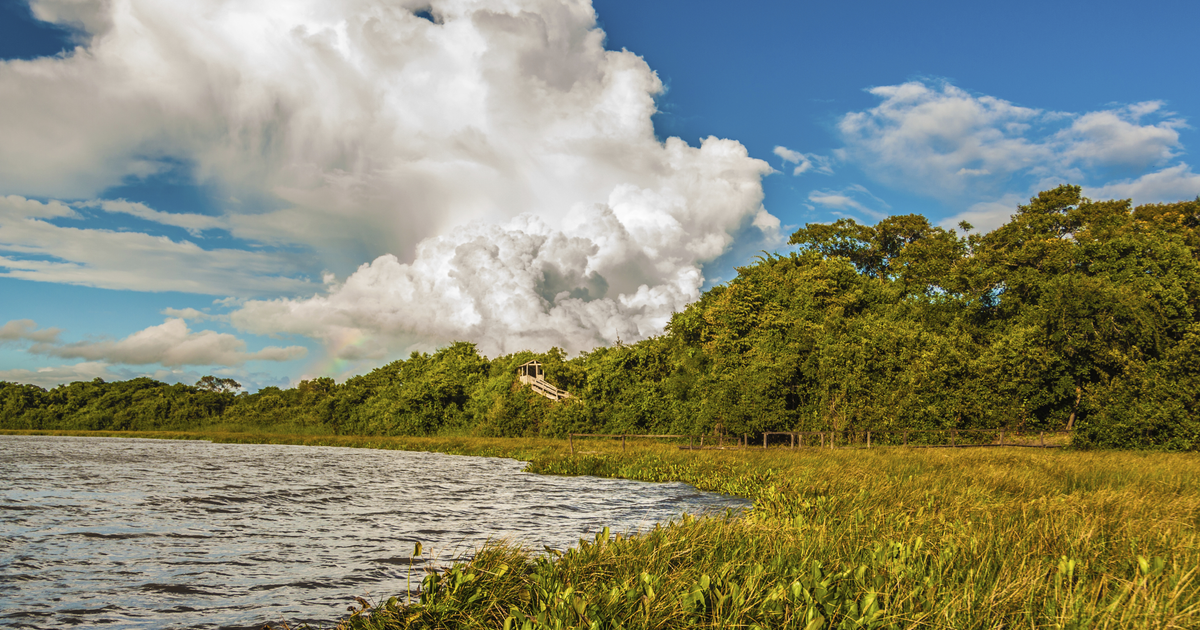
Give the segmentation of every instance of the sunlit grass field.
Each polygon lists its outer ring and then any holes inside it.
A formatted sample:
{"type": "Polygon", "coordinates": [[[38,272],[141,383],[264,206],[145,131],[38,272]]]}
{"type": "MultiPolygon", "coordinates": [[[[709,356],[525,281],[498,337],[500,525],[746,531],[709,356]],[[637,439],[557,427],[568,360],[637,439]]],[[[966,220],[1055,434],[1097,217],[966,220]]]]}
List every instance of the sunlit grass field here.
{"type": "Polygon", "coordinates": [[[686,518],[639,535],[603,534],[561,554],[501,544],[482,549],[470,563],[427,575],[418,600],[406,602],[403,593],[389,600],[362,603],[340,624],[346,628],[671,628],[700,627],[793,628],[1200,628],[1200,548],[1200,455],[998,448],[920,449],[680,450],[677,445],[637,441],[623,452],[619,440],[576,441],[573,457],[566,441],[457,438],[369,438],[231,433],[160,433],[141,436],[424,450],[525,459],[533,473],[585,474],[654,481],[684,481],[698,488],[749,497],[755,506],[748,514],[686,518]]]}

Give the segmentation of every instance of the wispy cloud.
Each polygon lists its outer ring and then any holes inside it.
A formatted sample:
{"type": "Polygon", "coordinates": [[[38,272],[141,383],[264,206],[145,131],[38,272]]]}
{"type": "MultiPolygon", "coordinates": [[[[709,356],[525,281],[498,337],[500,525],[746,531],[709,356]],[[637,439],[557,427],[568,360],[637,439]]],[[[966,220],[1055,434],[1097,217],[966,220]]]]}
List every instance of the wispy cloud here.
{"type": "Polygon", "coordinates": [[[798,152],[783,146],[776,146],[773,152],[787,163],[792,163],[796,164],[792,172],[794,177],[811,171],[831,176],[834,172],[832,168],[833,161],[832,157],[815,154],[798,152]]]}
{"type": "Polygon", "coordinates": [[[76,212],[61,202],[44,203],[13,195],[0,199],[0,259],[0,276],[117,289],[148,291],[177,291],[223,295],[252,295],[290,293],[310,290],[314,285],[305,279],[290,277],[300,265],[298,255],[229,249],[205,249],[194,243],[141,233],[59,226],[46,219],[76,217],[76,212]]]}
{"type": "Polygon", "coordinates": [[[833,211],[835,215],[850,215],[855,213],[866,216],[875,221],[885,218],[891,206],[861,185],[854,185],[838,190],[816,190],[809,193],[808,201],[815,205],[833,211]]]}
{"type": "Polygon", "coordinates": [[[215,229],[228,230],[227,222],[219,217],[187,213],[174,213],[158,211],[138,202],[130,202],[123,199],[106,200],[93,200],[76,204],[78,207],[99,208],[108,213],[117,213],[130,215],[159,224],[183,228],[193,236],[200,237],[205,230],[211,230],[215,229]]]}

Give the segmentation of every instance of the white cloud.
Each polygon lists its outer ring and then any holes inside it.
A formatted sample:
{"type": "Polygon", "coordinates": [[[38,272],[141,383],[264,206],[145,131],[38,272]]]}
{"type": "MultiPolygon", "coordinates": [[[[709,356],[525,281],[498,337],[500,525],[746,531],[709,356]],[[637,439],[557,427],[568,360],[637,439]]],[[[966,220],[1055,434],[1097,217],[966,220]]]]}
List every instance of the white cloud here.
{"type": "Polygon", "coordinates": [[[304,357],[308,351],[300,346],[270,347],[254,352],[246,352],[246,342],[231,334],[205,330],[192,333],[183,319],[169,319],[163,324],[146,328],[120,340],[87,341],[64,344],[50,343],[36,344],[29,350],[34,353],[66,358],[76,358],[94,362],[135,365],[158,364],[169,367],[188,365],[240,365],[248,361],[289,361],[304,357]]]}
{"type": "Polygon", "coordinates": [[[0,370],[0,381],[31,384],[48,389],[66,383],[77,381],[90,381],[96,378],[101,378],[105,380],[118,380],[120,376],[110,371],[108,365],[102,362],[82,362],[77,364],[33,369],[22,369],[0,370]]]}
{"type": "Polygon", "coordinates": [[[177,318],[187,320],[205,321],[208,320],[220,320],[227,319],[227,316],[209,314],[190,307],[182,309],[177,309],[168,307],[163,309],[160,313],[170,318],[177,318]]]}
{"type": "Polygon", "coordinates": [[[991,96],[975,96],[950,84],[942,84],[939,89],[920,82],[910,82],[901,85],[872,88],[870,92],[884,101],[868,111],[847,113],[837,125],[847,144],[846,151],[849,158],[864,165],[868,172],[891,185],[941,197],[960,194],[965,188],[979,186],[983,174],[1004,175],[1035,167],[1054,159],[1050,148],[1024,138],[1028,124],[1041,121],[1042,111],[1017,106],[991,96]]]}
{"type": "Polygon", "coordinates": [[[840,190],[815,190],[810,192],[807,200],[816,205],[833,211],[837,215],[843,215],[854,212],[860,213],[869,217],[875,222],[886,217],[890,208],[888,204],[861,185],[853,185],[840,190]]]}
{"type": "Polygon", "coordinates": [[[795,151],[782,146],[776,146],[774,150],[775,155],[779,156],[787,163],[794,163],[798,165],[793,169],[793,175],[797,176],[812,170],[827,175],[833,175],[832,164],[833,160],[829,157],[815,154],[807,154],[795,151]]]}
{"type": "Polygon", "coordinates": [[[476,225],[422,241],[411,264],[387,254],[360,268],[342,283],[311,299],[246,300],[230,317],[235,327],[255,333],[287,332],[323,339],[329,347],[342,349],[340,358],[362,358],[364,346],[339,342],[343,337],[371,336],[373,352],[400,351],[418,340],[472,340],[488,355],[556,345],[573,352],[620,340],[634,341],[661,333],[670,315],[698,297],[703,281],[700,264],[725,252],[742,221],[777,240],[779,221],[762,210],[756,182],[762,167],[745,159],[745,149],[736,143],[709,138],[698,151],[673,138],[666,143],[674,168],[661,174],[665,181],[652,189],[618,186],[605,204],[575,207],[558,230],[533,215],[519,216],[503,226],[476,225]]]}
{"type": "Polygon", "coordinates": [[[998,199],[974,203],[965,211],[956,214],[941,221],[940,226],[947,229],[957,229],[959,222],[966,221],[974,227],[973,232],[986,233],[1008,222],[1019,206],[1028,202],[1028,198],[1014,193],[1009,193],[998,199]]]}
{"type": "Polygon", "coordinates": [[[1085,194],[1092,199],[1120,199],[1131,198],[1134,204],[1191,200],[1200,194],[1200,174],[1192,172],[1191,167],[1185,164],[1173,166],[1149,173],[1135,179],[1128,179],[1110,183],[1094,188],[1085,188],[1085,194]]]}
{"type": "MultiPolygon", "coordinates": [[[[229,202],[219,220],[132,205],[99,207],[197,231],[226,227],[236,239],[310,248],[334,270],[373,260],[311,300],[250,300],[233,317],[248,331],[296,331],[329,341],[354,331],[377,336],[389,347],[413,339],[469,338],[505,350],[557,344],[578,350],[611,339],[633,340],[660,332],[670,313],[698,296],[703,266],[729,250],[735,239],[775,239],[779,228],[762,206],[761,178],[772,170],[736,142],[709,138],[696,147],[674,138],[659,142],[651,118],[662,83],[642,59],[631,52],[605,50],[590,2],[573,0],[302,0],[292,3],[146,0],[81,8],[66,0],[35,1],[37,16],[81,25],[90,35],[85,47],[65,57],[0,64],[0,192],[71,199],[92,198],[127,178],[194,163],[197,177],[226,197],[270,203],[229,202]],[[413,14],[426,7],[439,17],[436,24],[413,14]]],[[[86,236],[26,220],[23,234],[5,237],[28,252],[65,261],[0,259],[14,275],[73,282],[85,274],[94,286],[166,287],[167,277],[194,278],[212,270],[248,269],[246,277],[267,276],[259,287],[217,282],[215,277],[173,289],[247,295],[295,288],[274,265],[279,256],[247,252],[193,253],[191,243],[152,242],[183,264],[150,258],[135,265],[148,279],[121,276],[129,254],[99,261],[93,247],[86,261],[53,243],[86,236]]],[[[143,235],[104,235],[108,251],[123,252],[143,235]]]]}
{"type": "Polygon", "coordinates": [[[1063,146],[1064,158],[1092,166],[1121,166],[1140,170],[1163,163],[1177,155],[1180,147],[1178,129],[1186,126],[1181,119],[1171,118],[1149,125],[1139,124],[1141,118],[1160,110],[1161,102],[1146,102],[1115,110],[1086,113],[1074,119],[1070,127],[1057,133],[1054,140],[1063,146]]]}
{"type": "Polygon", "coordinates": [[[44,219],[76,217],[76,213],[61,202],[44,203],[11,195],[0,199],[0,251],[10,255],[0,255],[0,276],[117,289],[247,295],[308,290],[313,286],[308,281],[287,276],[298,266],[295,255],[227,249],[207,250],[194,243],[140,233],[58,226],[44,219]]]}
{"type": "Polygon", "coordinates": [[[0,327],[0,343],[15,341],[30,341],[46,343],[56,342],[61,330],[57,328],[50,328],[37,330],[35,321],[28,319],[9,321],[0,327]]]}
{"type": "Polygon", "coordinates": [[[115,200],[93,200],[79,204],[80,207],[97,207],[109,213],[118,213],[131,215],[155,223],[183,228],[194,236],[200,236],[203,231],[215,229],[228,229],[226,222],[218,217],[188,213],[172,213],[155,210],[139,202],[130,202],[123,199],[115,200]]]}
{"type": "Polygon", "coordinates": [[[986,95],[974,95],[952,85],[911,82],[869,90],[883,101],[873,109],[845,114],[838,126],[846,142],[844,157],[859,164],[873,177],[895,187],[955,202],[989,202],[1018,185],[1031,191],[1063,182],[1086,183],[1121,173],[1139,173],[1176,157],[1181,149],[1178,130],[1187,126],[1182,119],[1164,110],[1158,101],[1080,114],[1047,111],[1023,107],[986,95]]]}

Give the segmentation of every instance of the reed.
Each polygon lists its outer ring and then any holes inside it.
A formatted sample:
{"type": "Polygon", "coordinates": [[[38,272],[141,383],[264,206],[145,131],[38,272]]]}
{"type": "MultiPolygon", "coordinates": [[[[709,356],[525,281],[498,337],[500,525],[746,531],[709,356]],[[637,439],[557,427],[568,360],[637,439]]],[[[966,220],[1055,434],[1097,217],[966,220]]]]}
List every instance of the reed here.
{"type": "Polygon", "coordinates": [[[687,517],[638,535],[601,534],[558,556],[501,544],[483,548],[472,561],[426,577],[418,602],[395,600],[359,607],[340,628],[676,628],[695,627],[794,628],[1200,628],[1199,553],[1196,534],[1200,519],[1200,459],[1192,455],[1034,451],[1017,449],[693,452],[643,444],[626,454],[551,455],[531,462],[529,470],[549,474],[592,474],[654,481],[681,480],[705,489],[743,495],[756,501],[751,513],[687,517]]]}
{"type": "Polygon", "coordinates": [[[565,441],[467,438],[407,438],[160,432],[145,437],[385,448],[511,457],[529,461],[528,470],[542,474],[593,475],[652,481],[683,481],[701,489],[743,496],[755,501],[749,513],[685,517],[640,534],[604,532],[562,553],[499,543],[482,548],[471,561],[426,575],[416,601],[393,598],[373,603],[361,600],[337,626],[343,630],[409,628],[680,628],[691,627],[796,628],[1200,628],[1200,456],[1193,454],[1036,450],[1019,448],[689,451],[649,441],[631,441],[624,453],[618,440],[577,441],[573,457],[565,441]]]}

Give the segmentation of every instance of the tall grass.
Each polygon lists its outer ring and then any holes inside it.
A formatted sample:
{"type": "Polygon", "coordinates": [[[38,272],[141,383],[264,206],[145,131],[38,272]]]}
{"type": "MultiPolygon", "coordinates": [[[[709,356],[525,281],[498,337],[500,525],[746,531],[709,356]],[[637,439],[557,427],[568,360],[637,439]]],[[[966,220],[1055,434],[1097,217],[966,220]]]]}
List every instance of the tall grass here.
{"type": "Polygon", "coordinates": [[[594,474],[655,481],[678,480],[755,499],[749,515],[683,519],[637,536],[598,536],[556,558],[504,545],[485,548],[471,561],[426,578],[419,601],[407,605],[398,600],[361,608],[341,623],[343,628],[685,628],[690,627],[839,628],[1200,628],[1197,528],[1200,523],[1200,459],[1190,455],[1032,451],[1025,449],[685,452],[659,446],[642,446],[626,454],[552,455],[530,462],[530,471],[552,474],[594,474]]]}
{"type": "Polygon", "coordinates": [[[626,453],[617,441],[576,441],[577,455],[570,455],[566,441],[459,438],[391,438],[183,433],[148,437],[190,437],[232,442],[264,442],[424,450],[525,459],[531,472],[687,482],[701,489],[744,496],[755,501],[750,513],[687,517],[636,536],[604,533],[561,554],[503,544],[485,547],[470,561],[426,576],[418,601],[360,602],[341,628],[754,628],[1200,628],[1200,456],[1189,454],[1049,451],[1019,448],[683,451],[670,444],[630,443],[626,453]]]}

